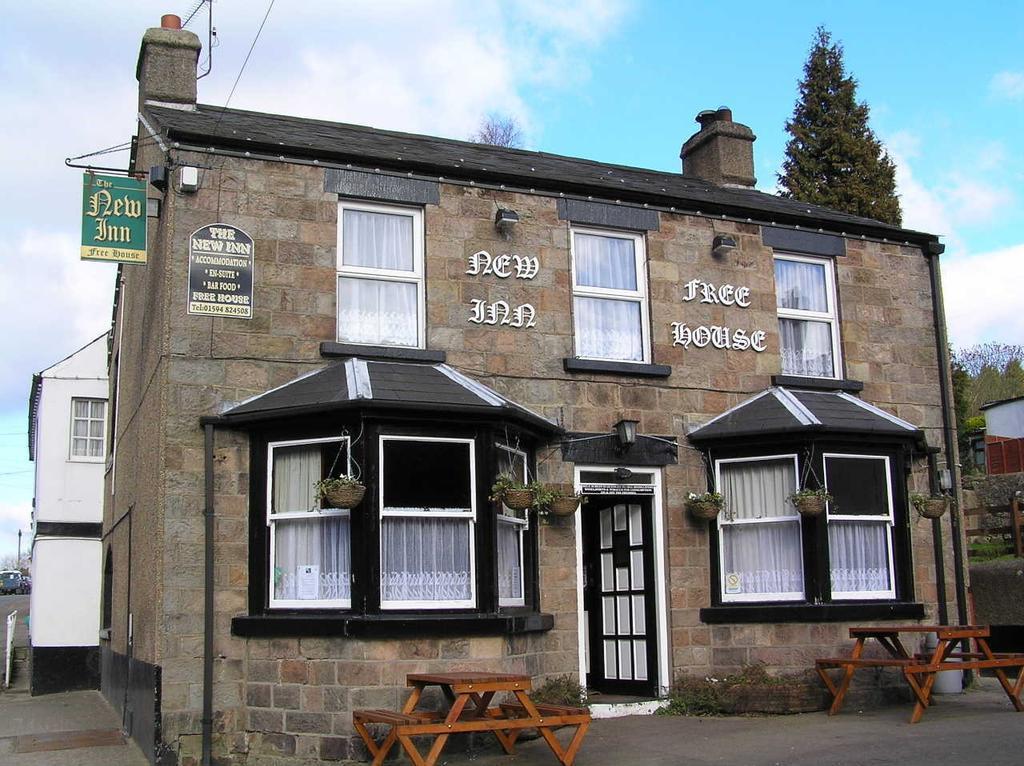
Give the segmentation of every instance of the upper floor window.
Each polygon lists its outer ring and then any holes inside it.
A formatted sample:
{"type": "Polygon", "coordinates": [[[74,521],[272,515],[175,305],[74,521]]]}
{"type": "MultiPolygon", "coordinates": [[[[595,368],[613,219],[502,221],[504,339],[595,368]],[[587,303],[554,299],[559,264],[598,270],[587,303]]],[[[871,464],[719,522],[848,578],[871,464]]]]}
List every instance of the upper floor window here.
{"type": "Polygon", "coordinates": [[[70,454],[71,460],[89,460],[102,461],[104,457],[104,442],[106,401],[100,399],[72,398],[70,454]]]}
{"type": "Polygon", "coordinates": [[[576,356],[583,358],[635,362],[649,362],[648,315],[644,241],[641,235],[576,228],[571,231],[573,289],[576,356]]]}
{"type": "Polygon", "coordinates": [[[342,202],[339,206],[338,267],[338,341],[359,344],[423,347],[424,331],[423,236],[422,211],[408,208],[342,202]]]}
{"type": "Polygon", "coordinates": [[[776,255],[774,263],[782,365],[782,373],[803,376],[836,378],[841,376],[833,267],[831,260],[791,255],[776,255]]]}

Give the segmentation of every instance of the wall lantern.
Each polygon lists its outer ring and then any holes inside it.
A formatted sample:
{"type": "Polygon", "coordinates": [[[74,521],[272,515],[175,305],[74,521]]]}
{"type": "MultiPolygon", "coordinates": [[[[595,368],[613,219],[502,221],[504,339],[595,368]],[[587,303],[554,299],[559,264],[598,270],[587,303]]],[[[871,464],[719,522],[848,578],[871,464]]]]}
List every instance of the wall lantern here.
{"type": "Polygon", "coordinates": [[[734,237],[727,235],[719,234],[714,237],[712,247],[712,254],[720,259],[737,248],[737,243],[734,237]]]}
{"type": "Polygon", "coordinates": [[[520,221],[519,215],[514,211],[509,209],[499,208],[496,213],[495,220],[495,228],[507,239],[509,238],[515,225],[520,221]]]}
{"type": "Polygon", "coordinates": [[[614,427],[615,433],[619,443],[620,447],[625,448],[631,446],[636,442],[638,421],[624,419],[617,422],[614,427]]]}

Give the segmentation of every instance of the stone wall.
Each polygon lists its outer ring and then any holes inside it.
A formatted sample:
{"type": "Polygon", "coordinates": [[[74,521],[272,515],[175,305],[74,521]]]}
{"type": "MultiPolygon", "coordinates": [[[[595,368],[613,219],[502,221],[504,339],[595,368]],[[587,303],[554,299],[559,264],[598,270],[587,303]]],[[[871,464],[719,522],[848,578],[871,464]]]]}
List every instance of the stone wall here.
{"type": "MultiPolygon", "coordinates": [[[[134,502],[144,537],[135,549],[150,565],[141,567],[136,619],[139,647],[163,669],[164,739],[180,748],[183,763],[191,763],[198,749],[202,662],[203,436],[198,419],[322,365],[319,342],[335,340],[337,197],[323,191],[323,169],[313,166],[197,155],[179,157],[206,167],[198,194],[167,196],[149,266],[127,268],[125,345],[119,413],[133,413],[119,455],[116,509],[134,502]],[[239,226],[255,238],[254,316],[247,320],[185,316],[188,239],[194,229],[219,221],[239,226]]],[[[555,198],[442,183],[440,203],[426,208],[427,347],[446,351],[451,365],[572,430],[606,432],[621,418],[637,419],[642,433],[673,435],[684,445],[686,431],[765,387],[780,367],[771,250],[762,245],[758,225],[662,212],[660,229],[646,235],[653,361],[673,367],[667,380],[564,372],[561,360],[573,356],[568,224],[557,217],[555,198]],[[767,352],[672,347],[670,323],[676,321],[767,330],[767,352]],[[467,256],[481,249],[539,256],[541,272],[531,281],[467,275],[467,256]],[[748,310],[680,302],[681,284],[695,278],[750,286],[753,300],[748,310]],[[473,299],[532,304],[538,310],[536,328],[485,327],[467,322],[473,299]],[[493,222],[497,206],[514,208],[522,218],[509,242],[496,233],[493,222]],[[720,261],[710,256],[714,234],[727,232],[737,238],[739,249],[720,261]]],[[[520,670],[537,676],[578,671],[574,530],[571,525],[541,528],[541,609],[555,615],[555,630],[529,637],[402,641],[243,639],[230,636],[230,619],[247,611],[249,450],[245,436],[219,429],[216,436],[215,701],[218,749],[254,763],[277,756],[332,759],[352,756],[350,710],[363,705],[398,706],[405,692],[404,675],[413,670],[476,668],[520,670]]],[[[926,258],[913,247],[852,240],[837,264],[846,376],[865,380],[864,399],[924,427],[931,444],[941,444],[937,361],[926,258]]],[[[813,658],[847,645],[846,625],[704,626],[698,610],[710,604],[708,529],[683,515],[685,494],[706,486],[700,458],[684,446],[679,463],[664,472],[672,670],[723,673],[754,661],[782,669],[806,669],[813,658]]],[[[934,615],[936,593],[929,526],[912,522],[917,596],[934,615]]],[[[571,482],[571,469],[554,454],[541,465],[543,480],[571,482]]],[[[915,485],[926,486],[923,462],[915,467],[915,485]]],[[[952,595],[952,557],[945,566],[952,595]]]]}

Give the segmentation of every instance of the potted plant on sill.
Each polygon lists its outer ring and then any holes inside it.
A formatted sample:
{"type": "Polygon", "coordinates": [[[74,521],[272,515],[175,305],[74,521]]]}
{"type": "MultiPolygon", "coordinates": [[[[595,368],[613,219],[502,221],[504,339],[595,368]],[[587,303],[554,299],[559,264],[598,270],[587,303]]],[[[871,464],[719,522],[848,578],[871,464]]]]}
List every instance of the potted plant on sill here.
{"type": "Polygon", "coordinates": [[[920,516],[930,519],[936,519],[942,517],[948,508],[949,504],[949,500],[948,496],[942,495],[929,495],[914,493],[910,495],[910,501],[920,516]]]}
{"type": "Polygon", "coordinates": [[[793,493],[790,497],[791,501],[802,516],[814,518],[820,515],[824,512],[827,503],[834,503],[834,498],[826,489],[806,489],[806,488],[793,493]]]}
{"type": "Polygon", "coordinates": [[[501,475],[496,480],[491,489],[490,501],[502,503],[511,510],[521,511],[525,510],[535,503],[534,485],[526,485],[507,475],[501,475]]]}
{"type": "Polygon", "coordinates": [[[350,475],[344,475],[319,480],[315,485],[317,499],[321,501],[322,507],[330,508],[349,509],[356,507],[362,500],[366,489],[359,479],[350,475]]]}
{"type": "Polygon", "coordinates": [[[699,494],[690,492],[688,495],[685,505],[690,514],[696,519],[704,521],[710,521],[716,519],[723,507],[724,503],[723,497],[719,492],[709,492],[699,494]]]}

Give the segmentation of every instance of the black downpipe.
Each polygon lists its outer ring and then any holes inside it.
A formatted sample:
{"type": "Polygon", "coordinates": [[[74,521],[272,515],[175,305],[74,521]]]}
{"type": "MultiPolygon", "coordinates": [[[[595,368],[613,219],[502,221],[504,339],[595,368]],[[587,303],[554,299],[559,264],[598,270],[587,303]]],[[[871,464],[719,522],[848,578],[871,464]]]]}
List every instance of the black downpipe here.
{"type": "Polygon", "coordinates": [[[213,686],[214,576],[214,425],[207,423],[204,427],[205,460],[204,465],[205,473],[204,578],[204,639],[203,672],[202,753],[202,766],[211,766],[213,717],[213,686]]]}
{"type": "MultiPolygon", "coordinates": [[[[936,332],[936,342],[939,365],[939,378],[946,460],[955,499],[960,480],[959,469],[959,455],[956,443],[955,427],[951,420],[952,402],[949,379],[950,364],[942,293],[941,278],[938,267],[938,257],[944,250],[944,246],[934,241],[926,249],[929,267],[936,332]]],[[[959,623],[963,625],[969,624],[966,587],[964,572],[964,552],[962,542],[963,537],[959,505],[954,502],[950,508],[951,529],[954,559],[957,608],[959,623]]]]}

